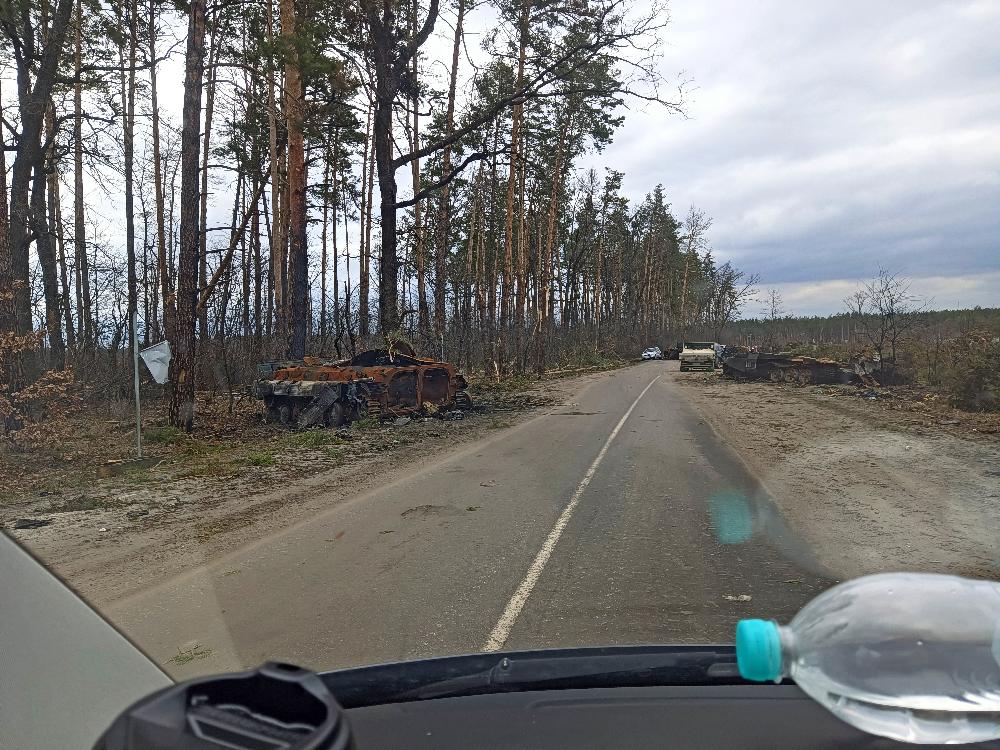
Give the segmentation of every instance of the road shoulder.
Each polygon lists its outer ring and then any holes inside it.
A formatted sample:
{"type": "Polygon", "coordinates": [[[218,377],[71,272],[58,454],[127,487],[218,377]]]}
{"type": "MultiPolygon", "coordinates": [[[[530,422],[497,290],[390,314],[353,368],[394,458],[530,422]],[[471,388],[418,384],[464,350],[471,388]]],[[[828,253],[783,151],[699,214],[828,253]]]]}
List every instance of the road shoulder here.
{"type": "Polygon", "coordinates": [[[831,389],[724,380],[716,374],[674,374],[670,374],[678,388],[760,479],[790,526],[810,545],[818,561],[838,579],[889,570],[921,570],[993,578],[1000,572],[995,546],[1000,534],[1000,518],[996,511],[1000,495],[1000,442],[988,434],[965,438],[951,430],[951,419],[940,424],[877,408],[863,398],[831,389]]]}

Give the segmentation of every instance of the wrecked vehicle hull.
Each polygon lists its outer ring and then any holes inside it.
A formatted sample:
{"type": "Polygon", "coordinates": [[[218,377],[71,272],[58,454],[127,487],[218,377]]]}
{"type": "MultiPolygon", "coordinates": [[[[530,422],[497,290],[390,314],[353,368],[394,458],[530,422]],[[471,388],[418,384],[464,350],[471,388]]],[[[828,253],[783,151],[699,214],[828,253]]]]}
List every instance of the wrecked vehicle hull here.
{"type": "Polygon", "coordinates": [[[311,356],[299,361],[265,363],[259,366],[262,377],[255,385],[255,394],[265,402],[267,420],[301,428],[319,425],[337,427],[365,417],[388,418],[418,413],[471,408],[472,402],[466,390],[466,380],[452,364],[418,357],[409,350],[367,350],[346,361],[325,361],[311,356]]]}
{"type": "Polygon", "coordinates": [[[723,358],[723,376],[735,379],[762,380],[791,383],[800,385],[841,383],[846,384],[856,381],[857,376],[853,370],[843,367],[835,360],[754,352],[723,358]]]}

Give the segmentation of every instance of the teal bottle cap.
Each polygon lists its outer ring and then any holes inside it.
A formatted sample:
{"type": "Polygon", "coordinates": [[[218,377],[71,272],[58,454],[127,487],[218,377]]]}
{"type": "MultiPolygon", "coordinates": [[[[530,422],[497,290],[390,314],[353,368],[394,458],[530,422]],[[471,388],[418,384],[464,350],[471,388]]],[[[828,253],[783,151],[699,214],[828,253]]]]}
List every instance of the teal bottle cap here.
{"type": "Polygon", "coordinates": [[[778,626],[775,622],[757,619],[746,619],[738,622],[736,630],[736,649],[737,663],[740,674],[744,679],[759,681],[772,681],[780,678],[782,665],[781,644],[778,626]]]}

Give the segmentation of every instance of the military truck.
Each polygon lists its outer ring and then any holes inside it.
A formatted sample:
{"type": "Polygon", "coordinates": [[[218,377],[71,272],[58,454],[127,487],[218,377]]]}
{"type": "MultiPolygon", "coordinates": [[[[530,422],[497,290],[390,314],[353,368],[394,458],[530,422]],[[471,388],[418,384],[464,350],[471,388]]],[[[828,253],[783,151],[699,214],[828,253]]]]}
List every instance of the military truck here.
{"type": "Polygon", "coordinates": [[[680,365],[680,371],[697,370],[714,370],[716,363],[716,352],[714,342],[693,342],[685,341],[679,355],[680,365]]]}
{"type": "Polygon", "coordinates": [[[471,409],[472,401],[466,390],[467,382],[452,364],[416,356],[408,346],[365,351],[348,360],[332,361],[309,356],[301,360],[262,363],[258,368],[260,377],[255,386],[256,395],[265,402],[267,421],[303,428],[318,425],[337,427],[367,416],[381,417],[398,417],[420,412],[471,409]]]}

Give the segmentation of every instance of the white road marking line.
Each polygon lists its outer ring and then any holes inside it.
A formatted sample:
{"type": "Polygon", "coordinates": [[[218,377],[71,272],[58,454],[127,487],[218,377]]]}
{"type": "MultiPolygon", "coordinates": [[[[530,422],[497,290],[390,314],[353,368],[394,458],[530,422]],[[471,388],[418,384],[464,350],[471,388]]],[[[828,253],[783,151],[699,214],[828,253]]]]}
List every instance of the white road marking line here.
{"type": "Polygon", "coordinates": [[[521,583],[511,598],[485,644],[481,647],[483,652],[492,652],[500,650],[504,645],[516,621],[552,554],[582,495],[594,476],[610,445],[643,396],[661,376],[657,376],[648,384],[634,401],[613,429],[549,533],[521,583]]]}

